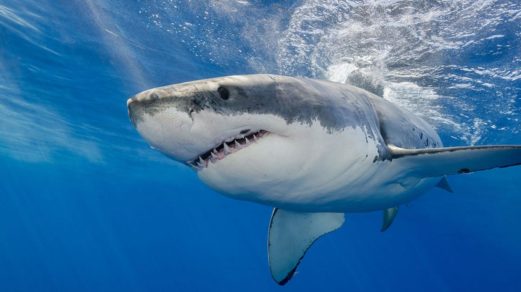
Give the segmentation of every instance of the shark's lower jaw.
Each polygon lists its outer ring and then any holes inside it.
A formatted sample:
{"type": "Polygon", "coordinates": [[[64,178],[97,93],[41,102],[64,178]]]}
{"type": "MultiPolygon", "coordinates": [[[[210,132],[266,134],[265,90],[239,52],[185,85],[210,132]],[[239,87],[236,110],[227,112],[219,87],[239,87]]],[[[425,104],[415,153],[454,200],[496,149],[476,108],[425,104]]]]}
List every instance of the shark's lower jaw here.
{"type": "Polygon", "coordinates": [[[213,148],[197,156],[196,158],[186,162],[188,165],[197,170],[201,170],[207,167],[211,164],[223,159],[229,155],[247,147],[271,133],[265,130],[260,130],[255,132],[237,135],[237,136],[228,138],[220,144],[213,148]]]}

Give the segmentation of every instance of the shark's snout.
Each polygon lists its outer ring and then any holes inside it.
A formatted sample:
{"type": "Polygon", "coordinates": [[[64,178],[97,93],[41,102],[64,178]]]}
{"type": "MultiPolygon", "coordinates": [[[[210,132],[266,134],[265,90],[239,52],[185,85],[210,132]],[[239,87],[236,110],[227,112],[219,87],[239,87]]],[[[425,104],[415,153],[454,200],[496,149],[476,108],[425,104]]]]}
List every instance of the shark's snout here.
{"type": "Polygon", "coordinates": [[[131,120],[134,127],[137,127],[137,124],[138,120],[142,119],[143,108],[143,104],[138,101],[135,97],[132,97],[127,100],[127,105],[128,113],[130,120],[131,120]]]}
{"type": "MultiPolygon", "coordinates": [[[[143,120],[144,113],[153,113],[155,108],[156,112],[158,108],[158,104],[164,102],[165,96],[153,89],[139,93],[132,97],[127,100],[127,107],[129,116],[134,126],[137,127],[137,123],[143,120]]],[[[171,99],[169,103],[173,103],[171,99]]]]}

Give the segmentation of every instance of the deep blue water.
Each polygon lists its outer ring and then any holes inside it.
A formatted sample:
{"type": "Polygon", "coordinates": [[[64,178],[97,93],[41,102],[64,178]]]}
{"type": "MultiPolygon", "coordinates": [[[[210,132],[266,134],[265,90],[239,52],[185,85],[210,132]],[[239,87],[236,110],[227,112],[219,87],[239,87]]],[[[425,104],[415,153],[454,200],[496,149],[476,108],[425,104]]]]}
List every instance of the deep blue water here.
{"type": "Polygon", "coordinates": [[[272,281],[267,264],[266,235],[271,208],[225,198],[203,186],[191,170],[150,149],[131,126],[127,116],[126,99],[137,92],[151,87],[209,77],[260,72],[308,76],[352,83],[367,88],[421,115],[436,126],[447,145],[488,144],[521,144],[521,5],[514,1],[344,1],[190,1],[0,0],[0,255],[0,291],[469,291],[521,291],[521,187],[521,168],[501,169],[450,178],[455,195],[435,189],[401,209],[389,231],[380,234],[381,213],[348,214],[344,228],[319,240],[308,253],[292,282],[281,288],[272,281]]]}

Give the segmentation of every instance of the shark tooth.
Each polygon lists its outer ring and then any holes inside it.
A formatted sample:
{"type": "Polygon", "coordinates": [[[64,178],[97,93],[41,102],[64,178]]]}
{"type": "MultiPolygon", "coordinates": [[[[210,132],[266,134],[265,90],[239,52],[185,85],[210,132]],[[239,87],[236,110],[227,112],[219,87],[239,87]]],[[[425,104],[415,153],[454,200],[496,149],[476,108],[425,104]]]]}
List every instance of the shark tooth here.
{"type": "Polygon", "coordinates": [[[230,149],[228,145],[226,143],[222,144],[224,145],[224,152],[225,154],[229,154],[230,153],[230,149]]]}

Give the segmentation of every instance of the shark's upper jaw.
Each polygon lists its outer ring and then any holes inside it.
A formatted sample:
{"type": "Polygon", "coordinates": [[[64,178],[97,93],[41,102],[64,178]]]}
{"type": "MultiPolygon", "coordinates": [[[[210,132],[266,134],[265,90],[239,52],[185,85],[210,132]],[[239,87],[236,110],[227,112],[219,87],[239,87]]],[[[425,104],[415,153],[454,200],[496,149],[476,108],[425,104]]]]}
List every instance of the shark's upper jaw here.
{"type": "Polygon", "coordinates": [[[256,144],[267,135],[276,133],[280,135],[279,130],[284,122],[271,116],[250,114],[238,115],[228,115],[215,112],[211,109],[193,113],[188,113],[179,110],[174,102],[160,110],[147,112],[146,106],[156,106],[139,96],[130,100],[128,104],[130,118],[134,121],[134,125],[143,138],[152,146],[167,156],[188,166],[197,171],[203,170],[234,153],[256,144]]]}
{"type": "Polygon", "coordinates": [[[198,155],[193,159],[186,162],[186,164],[192,167],[197,170],[201,170],[207,167],[212,163],[216,163],[218,161],[223,159],[228,156],[257,142],[264,137],[271,133],[263,129],[255,131],[249,130],[245,130],[241,131],[238,135],[230,137],[226,139],[219,144],[207,151],[198,155]]]}

